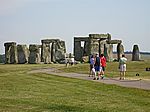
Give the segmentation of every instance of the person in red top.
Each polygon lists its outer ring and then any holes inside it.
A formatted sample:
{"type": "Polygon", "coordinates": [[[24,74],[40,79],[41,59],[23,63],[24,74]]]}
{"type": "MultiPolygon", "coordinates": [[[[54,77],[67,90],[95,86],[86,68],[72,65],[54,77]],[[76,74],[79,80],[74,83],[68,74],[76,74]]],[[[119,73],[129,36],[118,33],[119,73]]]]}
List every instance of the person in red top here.
{"type": "Polygon", "coordinates": [[[101,67],[102,67],[101,76],[102,80],[104,78],[104,74],[106,65],[106,59],[103,54],[100,55],[101,67]]]}

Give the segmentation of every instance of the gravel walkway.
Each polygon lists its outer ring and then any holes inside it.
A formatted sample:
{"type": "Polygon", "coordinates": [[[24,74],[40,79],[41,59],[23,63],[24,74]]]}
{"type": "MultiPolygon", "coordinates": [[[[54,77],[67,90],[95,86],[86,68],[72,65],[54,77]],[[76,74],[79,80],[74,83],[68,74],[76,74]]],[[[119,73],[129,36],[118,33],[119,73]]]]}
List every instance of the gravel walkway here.
{"type": "Polygon", "coordinates": [[[93,77],[88,77],[88,74],[71,73],[64,73],[59,71],[55,69],[49,68],[50,69],[45,68],[47,69],[42,69],[30,71],[29,73],[35,73],[39,72],[43,73],[52,74],[54,75],[67,77],[74,78],[82,79],[87,80],[99,82],[107,84],[113,84],[125,87],[136,88],[138,88],[146,90],[150,90],[150,81],[142,80],[141,79],[137,80],[127,80],[129,79],[123,80],[119,80],[119,78],[106,78],[98,80],[93,80],[93,77]]]}

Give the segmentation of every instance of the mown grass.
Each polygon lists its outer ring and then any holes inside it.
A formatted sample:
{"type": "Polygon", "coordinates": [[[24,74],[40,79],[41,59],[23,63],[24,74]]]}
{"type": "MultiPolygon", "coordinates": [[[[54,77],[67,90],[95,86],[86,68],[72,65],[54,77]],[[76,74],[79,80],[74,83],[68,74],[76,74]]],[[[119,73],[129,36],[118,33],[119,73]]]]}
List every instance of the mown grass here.
{"type": "MultiPolygon", "coordinates": [[[[28,71],[35,69],[47,68],[52,67],[63,68],[64,65],[0,65],[0,111],[3,112],[43,112],[83,112],[149,112],[150,108],[150,91],[146,90],[134,89],[116,86],[117,85],[106,85],[101,83],[70,78],[61,77],[42,73],[29,73],[28,71]]],[[[78,68],[75,70],[80,71],[81,67],[88,69],[86,66],[88,66],[87,64],[83,65],[77,65],[72,68],[78,68]]]]}

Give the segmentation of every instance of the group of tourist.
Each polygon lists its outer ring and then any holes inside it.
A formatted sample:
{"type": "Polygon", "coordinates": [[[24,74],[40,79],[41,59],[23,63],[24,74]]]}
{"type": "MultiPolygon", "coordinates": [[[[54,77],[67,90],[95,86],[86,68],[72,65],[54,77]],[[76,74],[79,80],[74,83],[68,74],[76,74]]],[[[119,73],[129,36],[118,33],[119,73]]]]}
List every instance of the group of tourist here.
{"type": "Polygon", "coordinates": [[[92,55],[90,59],[90,71],[89,78],[91,74],[93,76],[94,74],[94,79],[92,80],[95,80],[98,79],[96,80],[103,79],[105,75],[104,75],[106,64],[106,59],[102,53],[100,56],[100,58],[98,54],[95,55],[97,56],[92,55]]]}
{"type": "MultiPolygon", "coordinates": [[[[106,60],[105,56],[102,54],[99,56],[99,54],[95,54],[97,55],[91,55],[90,60],[90,72],[89,77],[92,75],[93,78],[94,76],[93,80],[97,80],[102,79],[105,77],[106,60]]],[[[119,67],[118,67],[120,71],[120,78],[118,79],[123,80],[125,79],[126,66],[127,58],[126,59],[124,53],[121,58],[119,60],[119,67]]]]}

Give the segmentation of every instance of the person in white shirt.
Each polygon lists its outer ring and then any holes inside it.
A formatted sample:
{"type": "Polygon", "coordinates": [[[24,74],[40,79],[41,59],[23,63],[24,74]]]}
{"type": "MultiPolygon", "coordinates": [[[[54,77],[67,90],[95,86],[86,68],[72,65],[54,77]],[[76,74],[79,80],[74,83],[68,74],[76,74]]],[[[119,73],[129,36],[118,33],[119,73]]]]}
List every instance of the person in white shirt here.
{"type": "Polygon", "coordinates": [[[124,54],[123,54],[119,61],[119,65],[120,73],[120,80],[124,80],[125,78],[126,67],[127,57],[126,59],[124,54]]]}

